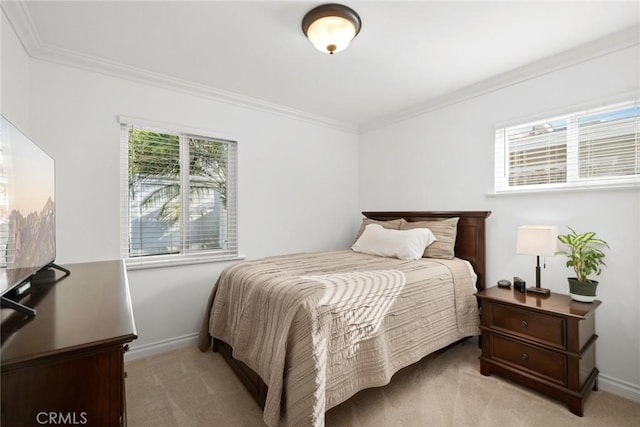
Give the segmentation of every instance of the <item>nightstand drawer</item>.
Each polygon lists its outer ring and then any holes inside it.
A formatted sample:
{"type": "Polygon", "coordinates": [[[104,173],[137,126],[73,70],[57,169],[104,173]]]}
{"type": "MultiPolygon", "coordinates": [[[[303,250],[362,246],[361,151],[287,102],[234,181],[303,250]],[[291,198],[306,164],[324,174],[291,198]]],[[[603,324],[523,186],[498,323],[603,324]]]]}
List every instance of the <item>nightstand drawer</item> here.
{"type": "Polygon", "coordinates": [[[490,356],[493,360],[502,362],[516,367],[521,371],[527,371],[545,379],[563,386],[567,386],[567,382],[565,374],[567,366],[567,359],[565,355],[552,351],[529,345],[513,340],[492,334],[491,339],[491,343],[490,356]]]}
{"type": "Polygon", "coordinates": [[[499,330],[554,347],[561,349],[566,349],[566,337],[565,339],[566,322],[564,318],[534,312],[500,304],[490,304],[489,327],[495,330],[499,330]]]}

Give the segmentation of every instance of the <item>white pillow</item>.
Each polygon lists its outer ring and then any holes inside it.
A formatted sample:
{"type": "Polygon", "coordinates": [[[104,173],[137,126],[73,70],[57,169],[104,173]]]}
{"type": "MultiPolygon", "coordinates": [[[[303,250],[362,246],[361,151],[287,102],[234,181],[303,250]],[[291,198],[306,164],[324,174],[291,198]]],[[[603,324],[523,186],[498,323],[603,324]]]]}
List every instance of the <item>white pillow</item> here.
{"type": "Polygon", "coordinates": [[[419,228],[407,230],[400,230],[386,229],[378,224],[368,224],[364,231],[351,248],[353,251],[363,253],[387,257],[394,257],[403,260],[415,260],[419,259],[423,256],[425,248],[436,240],[431,230],[424,228],[419,228]]]}

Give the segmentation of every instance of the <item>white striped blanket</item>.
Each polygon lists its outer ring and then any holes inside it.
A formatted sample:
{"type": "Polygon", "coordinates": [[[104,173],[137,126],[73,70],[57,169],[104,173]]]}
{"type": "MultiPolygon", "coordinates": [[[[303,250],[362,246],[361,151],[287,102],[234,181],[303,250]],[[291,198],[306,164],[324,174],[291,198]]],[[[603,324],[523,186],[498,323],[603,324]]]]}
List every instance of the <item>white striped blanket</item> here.
{"type": "Polygon", "coordinates": [[[335,251],[288,255],[238,263],[226,269],[219,278],[200,338],[200,349],[210,348],[210,335],[233,346],[233,355],[259,374],[268,387],[263,419],[267,425],[324,426],[324,412],[363,389],[386,384],[395,372],[464,337],[478,334],[479,319],[472,273],[467,262],[460,260],[423,259],[416,261],[404,261],[341,250],[335,251]]]}

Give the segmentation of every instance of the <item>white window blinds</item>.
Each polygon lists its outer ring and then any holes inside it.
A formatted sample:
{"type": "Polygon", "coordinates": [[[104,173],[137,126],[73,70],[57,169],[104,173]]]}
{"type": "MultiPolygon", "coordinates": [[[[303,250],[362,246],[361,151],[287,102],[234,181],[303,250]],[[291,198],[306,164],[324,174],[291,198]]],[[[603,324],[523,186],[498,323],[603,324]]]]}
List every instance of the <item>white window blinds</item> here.
{"type": "Polygon", "coordinates": [[[495,192],[502,192],[547,189],[603,186],[640,185],[640,102],[632,101],[513,126],[497,128],[495,134],[495,192]]]}
{"type": "Polygon", "coordinates": [[[204,136],[125,124],[121,124],[122,166],[123,173],[121,237],[123,257],[128,259],[128,265],[135,264],[135,260],[171,261],[176,259],[218,256],[224,257],[237,256],[236,195],[236,174],[237,152],[236,142],[204,136]]]}

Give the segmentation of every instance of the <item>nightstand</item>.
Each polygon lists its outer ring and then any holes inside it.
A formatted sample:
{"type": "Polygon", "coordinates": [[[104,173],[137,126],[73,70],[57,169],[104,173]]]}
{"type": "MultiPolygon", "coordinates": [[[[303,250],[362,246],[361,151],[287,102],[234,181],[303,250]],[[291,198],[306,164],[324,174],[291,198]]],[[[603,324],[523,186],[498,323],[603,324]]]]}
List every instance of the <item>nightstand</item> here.
{"type": "Polygon", "coordinates": [[[583,416],[584,400],[592,389],[597,390],[598,370],[595,365],[595,311],[601,302],[583,303],[574,301],[567,295],[552,293],[548,296],[521,293],[512,289],[493,287],[477,293],[481,306],[481,337],[482,353],[480,357],[480,370],[483,375],[498,374],[562,401],[567,404],[571,412],[579,416],[583,416]]]}

